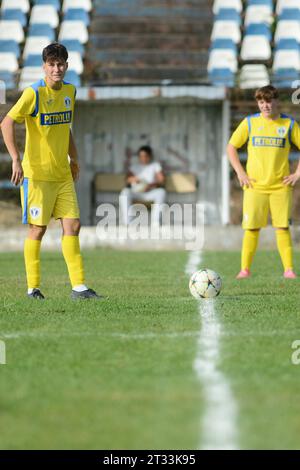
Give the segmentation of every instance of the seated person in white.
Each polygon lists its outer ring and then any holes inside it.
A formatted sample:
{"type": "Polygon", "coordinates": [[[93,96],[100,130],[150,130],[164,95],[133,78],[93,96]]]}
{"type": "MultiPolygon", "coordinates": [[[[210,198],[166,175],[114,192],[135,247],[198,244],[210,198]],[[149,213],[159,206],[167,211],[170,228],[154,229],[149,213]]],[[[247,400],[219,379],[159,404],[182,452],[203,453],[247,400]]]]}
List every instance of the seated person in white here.
{"type": "Polygon", "coordinates": [[[160,205],[165,202],[166,191],[162,186],[164,185],[165,179],[160,163],[153,161],[153,152],[151,146],[141,146],[138,153],[139,162],[131,166],[127,175],[126,182],[128,186],[121,191],[120,196],[120,201],[122,220],[123,224],[128,224],[129,222],[128,212],[133,200],[144,201],[150,201],[154,203],[151,214],[151,222],[158,224],[161,210],[160,205]]]}

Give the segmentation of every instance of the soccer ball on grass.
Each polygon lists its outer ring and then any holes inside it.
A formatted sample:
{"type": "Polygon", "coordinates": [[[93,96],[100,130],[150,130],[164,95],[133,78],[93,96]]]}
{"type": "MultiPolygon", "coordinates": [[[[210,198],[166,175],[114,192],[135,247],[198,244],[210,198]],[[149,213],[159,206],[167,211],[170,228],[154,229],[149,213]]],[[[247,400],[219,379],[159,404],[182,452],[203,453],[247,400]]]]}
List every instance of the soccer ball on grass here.
{"type": "Polygon", "coordinates": [[[205,299],[209,298],[213,298],[219,295],[222,287],[222,281],[220,277],[217,273],[210,269],[202,269],[192,274],[189,283],[189,288],[192,295],[197,299],[205,298],[205,299]]]}

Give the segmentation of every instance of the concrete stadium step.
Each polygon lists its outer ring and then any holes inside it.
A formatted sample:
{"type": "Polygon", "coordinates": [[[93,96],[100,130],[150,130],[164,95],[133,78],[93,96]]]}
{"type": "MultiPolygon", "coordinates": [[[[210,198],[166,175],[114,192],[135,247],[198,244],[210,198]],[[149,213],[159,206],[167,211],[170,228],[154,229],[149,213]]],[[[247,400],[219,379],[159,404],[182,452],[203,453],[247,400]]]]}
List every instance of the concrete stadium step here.
{"type": "Polygon", "coordinates": [[[145,66],[151,66],[155,65],[160,66],[166,65],[175,66],[197,66],[206,64],[207,55],[206,51],[189,51],[191,52],[184,51],[180,52],[174,51],[149,50],[133,51],[116,51],[118,52],[95,50],[94,60],[101,62],[102,66],[106,64],[110,66],[118,65],[145,66]]]}
{"type": "Polygon", "coordinates": [[[92,85],[95,86],[107,83],[112,84],[152,83],[165,80],[169,80],[172,82],[195,82],[199,83],[199,81],[205,82],[206,76],[206,72],[203,67],[195,68],[194,66],[190,67],[155,67],[152,66],[148,67],[102,67],[97,70],[98,79],[92,80],[92,85]]]}
{"type": "Polygon", "coordinates": [[[197,4],[189,5],[184,2],[178,3],[157,2],[149,5],[144,2],[140,2],[136,1],[125,4],[122,2],[114,3],[116,2],[102,2],[95,5],[95,11],[96,15],[105,16],[118,16],[129,17],[134,16],[160,18],[168,17],[169,18],[177,18],[184,17],[203,19],[203,13],[209,8],[205,8],[203,4],[197,4]]]}

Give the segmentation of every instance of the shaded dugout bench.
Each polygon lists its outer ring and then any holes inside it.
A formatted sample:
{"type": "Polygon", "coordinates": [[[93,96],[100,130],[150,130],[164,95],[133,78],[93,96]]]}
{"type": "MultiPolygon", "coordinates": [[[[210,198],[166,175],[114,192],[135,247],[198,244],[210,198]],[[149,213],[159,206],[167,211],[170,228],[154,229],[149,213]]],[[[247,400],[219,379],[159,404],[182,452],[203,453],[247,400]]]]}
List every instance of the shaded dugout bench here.
{"type": "MultiPolygon", "coordinates": [[[[99,219],[96,215],[96,209],[101,204],[109,203],[114,205],[118,215],[119,205],[119,196],[121,191],[126,185],[125,181],[127,176],[124,173],[120,174],[106,173],[96,173],[92,185],[92,223],[97,223],[99,219]]],[[[195,204],[197,201],[197,197],[198,183],[196,175],[192,173],[174,173],[176,172],[166,175],[165,188],[167,192],[166,201],[167,204],[172,204],[177,203],[182,205],[190,203],[195,204]]],[[[150,209],[151,203],[140,202],[146,205],[148,209],[150,209]]],[[[134,203],[140,203],[137,199],[134,203]]]]}

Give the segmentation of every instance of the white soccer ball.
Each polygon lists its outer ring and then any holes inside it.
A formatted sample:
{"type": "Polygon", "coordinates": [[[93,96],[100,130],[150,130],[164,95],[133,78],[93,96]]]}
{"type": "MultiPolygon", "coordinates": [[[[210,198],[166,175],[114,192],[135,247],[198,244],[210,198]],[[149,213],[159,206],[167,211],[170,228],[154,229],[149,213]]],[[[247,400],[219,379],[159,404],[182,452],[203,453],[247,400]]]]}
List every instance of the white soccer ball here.
{"type": "Polygon", "coordinates": [[[222,282],[221,277],[217,273],[210,269],[203,269],[194,273],[191,277],[189,283],[189,288],[191,293],[196,299],[205,298],[213,298],[219,295],[222,287],[222,282]]]}

